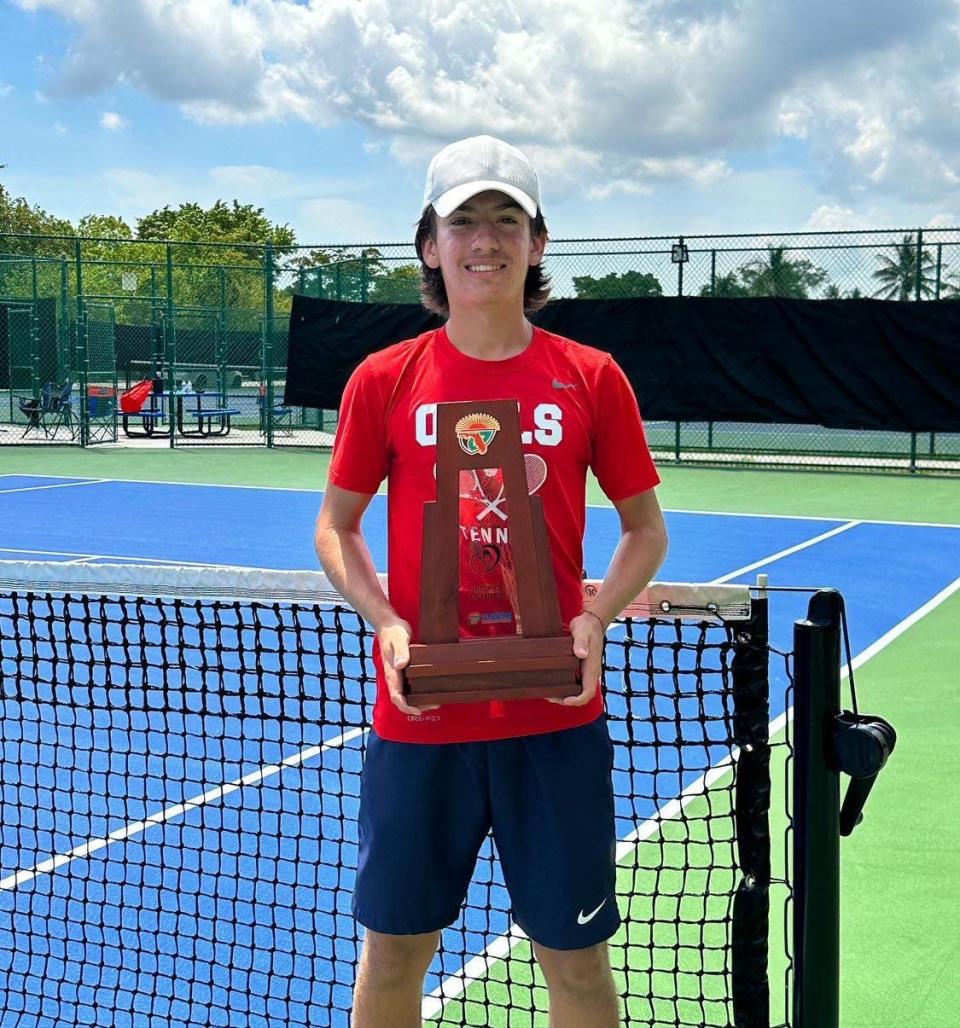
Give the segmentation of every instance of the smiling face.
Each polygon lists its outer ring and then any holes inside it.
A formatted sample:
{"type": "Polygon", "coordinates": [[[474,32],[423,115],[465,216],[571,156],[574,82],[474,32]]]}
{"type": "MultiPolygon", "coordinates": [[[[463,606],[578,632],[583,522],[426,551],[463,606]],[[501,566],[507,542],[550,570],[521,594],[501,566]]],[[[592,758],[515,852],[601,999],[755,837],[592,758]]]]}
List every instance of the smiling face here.
{"type": "Polygon", "coordinates": [[[423,240],[423,260],[427,266],[441,271],[451,311],[466,307],[499,305],[518,308],[522,313],[524,302],[524,286],[529,267],[539,264],[543,255],[546,237],[532,237],[530,218],[514,200],[497,191],[489,191],[474,196],[446,217],[436,219],[435,235],[423,240]]]}

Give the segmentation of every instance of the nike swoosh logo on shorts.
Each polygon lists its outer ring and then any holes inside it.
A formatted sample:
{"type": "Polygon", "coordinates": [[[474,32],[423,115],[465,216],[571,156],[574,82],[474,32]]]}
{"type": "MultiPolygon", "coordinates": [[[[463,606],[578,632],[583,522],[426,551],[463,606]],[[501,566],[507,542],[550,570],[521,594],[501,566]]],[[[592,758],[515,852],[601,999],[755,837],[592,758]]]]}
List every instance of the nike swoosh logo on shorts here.
{"type": "Polygon", "coordinates": [[[579,914],[577,920],[578,925],[584,925],[590,922],[599,912],[608,900],[604,899],[599,906],[598,906],[590,913],[585,915],[582,911],[579,914]]]}

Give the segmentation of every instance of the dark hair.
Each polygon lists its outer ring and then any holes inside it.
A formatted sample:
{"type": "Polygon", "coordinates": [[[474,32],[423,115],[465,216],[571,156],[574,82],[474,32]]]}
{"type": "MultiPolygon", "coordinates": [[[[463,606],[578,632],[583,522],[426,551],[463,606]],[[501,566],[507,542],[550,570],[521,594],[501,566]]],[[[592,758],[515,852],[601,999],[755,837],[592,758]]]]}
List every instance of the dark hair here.
{"type": "MultiPolygon", "coordinates": [[[[426,208],[417,225],[415,240],[416,253],[421,263],[421,275],[420,292],[423,305],[428,309],[444,317],[449,316],[449,303],[441,270],[428,267],[423,258],[423,245],[427,238],[436,239],[436,212],[431,204],[426,208]]],[[[550,275],[545,272],[542,263],[528,268],[524,288],[524,309],[527,314],[541,309],[547,302],[551,291],[550,275]]],[[[536,215],[530,222],[531,236],[535,238],[547,236],[547,228],[542,213],[538,210],[536,215]]]]}

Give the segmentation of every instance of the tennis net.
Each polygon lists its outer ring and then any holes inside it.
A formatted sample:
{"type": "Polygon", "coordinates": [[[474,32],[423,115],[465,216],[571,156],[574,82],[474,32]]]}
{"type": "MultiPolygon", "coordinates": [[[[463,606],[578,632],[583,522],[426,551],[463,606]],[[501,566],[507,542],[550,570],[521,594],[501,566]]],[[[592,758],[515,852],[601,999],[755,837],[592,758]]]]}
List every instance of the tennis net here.
{"type": "MultiPolygon", "coordinates": [[[[236,569],[0,563],[0,1007],[21,1024],[347,1026],[360,938],[349,907],[356,865],[360,774],[374,690],[370,631],[320,574],[236,569]]],[[[652,585],[609,630],[604,662],[616,792],[618,891],[624,925],[611,943],[611,961],[627,1024],[641,1025],[768,1025],[767,953],[770,873],[767,602],[743,586],[652,585]]],[[[543,1025],[547,994],[526,938],[513,926],[494,846],[486,840],[459,922],[446,930],[426,984],[424,1020],[455,1025],[543,1025]]]]}

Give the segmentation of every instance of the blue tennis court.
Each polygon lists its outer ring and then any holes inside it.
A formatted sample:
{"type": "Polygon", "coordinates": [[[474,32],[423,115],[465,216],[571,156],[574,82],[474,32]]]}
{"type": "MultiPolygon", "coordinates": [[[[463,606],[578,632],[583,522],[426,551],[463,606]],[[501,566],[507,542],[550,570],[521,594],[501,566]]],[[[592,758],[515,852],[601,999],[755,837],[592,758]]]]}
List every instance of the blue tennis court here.
{"type": "MultiPolygon", "coordinates": [[[[194,564],[284,569],[316,569],[317,563],[312,544],[313,526],[322,496],[320,491],[99,480],[12,475],[0,477],[0,509],[5,527],[0,545],[1,559],[194,564]]],[[[856,653],[865,648],[954,581],[960,571],[960,526],[831,520],[820,518],[667,512],[671,549],[658,576],[662,581],[691,582],[723,581],[753,583],[758,572],[768,573],[771,585],[831,586],[840,589],[846,597],[856,653]]],[[[587,576],[601,578],[619,534],[619,521],[612,507],[590,507],[584,545],[587,576]]],[[[386,568],[386,497],[376,496],[366,516],[363,527],[379,571],[386,568]]],[[[800,607],[786,598],[778,599],[774,622],[789,621],[800,607]]]]}
{"type": "MultiPolygon", "coordinates": [[[[246,1024],[318,1023],[316,1010],[333,1010],[328,1023],[345,1026],[356,952],[348,922],[362,733],[342,730],[367,712],[359,641],[309,654],[303,667],[312,674],[333,660],[353,691],[340,710],[319,699],[287,719],[264,702],[259,728],[239,723],[203,688],[196,706],[176,711],[185,741],[180,751],[158,735],[145,682],[133,670],[128,683],[145,706],[113,711],[108,724],[98,722],[94,702],[73,711],[71,723],[38,723],[32,738],[5,727],[0,760],[12,767],[27,763],[26,748],[36,766],[36,780],[11,783],[4,774],[0,910],[26,918],[17,901],[43,875],[51,879],[46,951],[32,938],[29,961],[17,956],[17,936],[0,939],[11,987],[40,991],[23,1011],[0,1018],[0,1025],[159,1024],[156,1002],[150,1015],[136,1006],[140,992],[162,997],[169,1024],[231,1024],[217,1010],[243,1011],[246,1024]],[[105,923],[96,941],[71,929],[95,920],[98,908],[121,909],[127,893],[132,907],[154,910],[153,922],[105,923]],[[150,963],[125,967],[125,938],[153,929],[158,943],[150,963]],[[55,1016],[43,1001],[43,981],[75,977],[70,1005],[55,1016]],[[57,796],[28,826],[19,809],[29,791],[57,796]],[[60,753],[74,747],[91,753],[84,777],[61,763],[60,753]],[[129,1019],[100,1020],[98,1010],[112,992],[129,1019]],[[339,818],[333,827],[321,824],[329,813],[316,796],[336,796],[339,818]],[[251,954],[249,965],[224,963],[240,946],[251,954]],[[270,933],[258,932],[258,906],[269,910],[270,933]],[[108,800],[140,791],[140,808],[108,800]],[[317,881],[317,867],[348,869],[317,881]]],[[[322,495],[319,491],[0,475],[1,559],[79,564],[197,565],[294,571],[316,569],[311,532],[322,495]]],[[[776,586],[833,586],[846,596],[855,657],[893,638],[916,612],[960,587],[960,526],[667,511],[671,545],[660,581],[752,584],[761,572],[776,586]]],[[[273,672],[296,667],[297,627],[281,618],[253,637],[241,618],[218,626],[235,640],[221,652],[220,684],[243,693],[249,651],[273,672]]],[[[485,912],[464,925],[471,953],[500,953],[510,931],[505,890],[488,843],[467,906],[485,912]]],[[[619,522],[612,508],[591,507],[585,543],[587,576],[601,578],[619,535],[619,522]]],[[[636,768],[616,766],[618,811],[625,836],[639,820],[652,819],[672,796],[637,799],[636,768]]],[[[677,797],[725,757],[725,742],[707,737],[673,767],[663,768],[677,797]]],[[[804,595],[774,593],[771,602],[771,644],[789,649],[793,620],[805,613],[804,595]]],[[[442,1020],[446,982],[463,973],[463,958],[452,944],[439,954],[426,985],[436,996],[428,1012],[442,1020]]],[[[385,570],[386,500],[377,496],[363,525],[379,570],[385,570]]],[[[785,680],[771,684],[771,721],[784,713],[785,680]]],[[[709,716],[723,705],[718,686],[696,700],[709,716]]],[[[86,616],[89,647],[105,614],[102,610],[86,616]]],[[[122,630],[102,640],[122,657],[126,640],[122,630]]],[[[37,907],[22,924],[37,933],[37,907]]],[[[90,700],[104,683],[89,681],[90,700]]],[[[204,632],[188,619],[186,631],[204,632]]],[[[282,711],[287,696],[273,697],[282,711]]]]}

